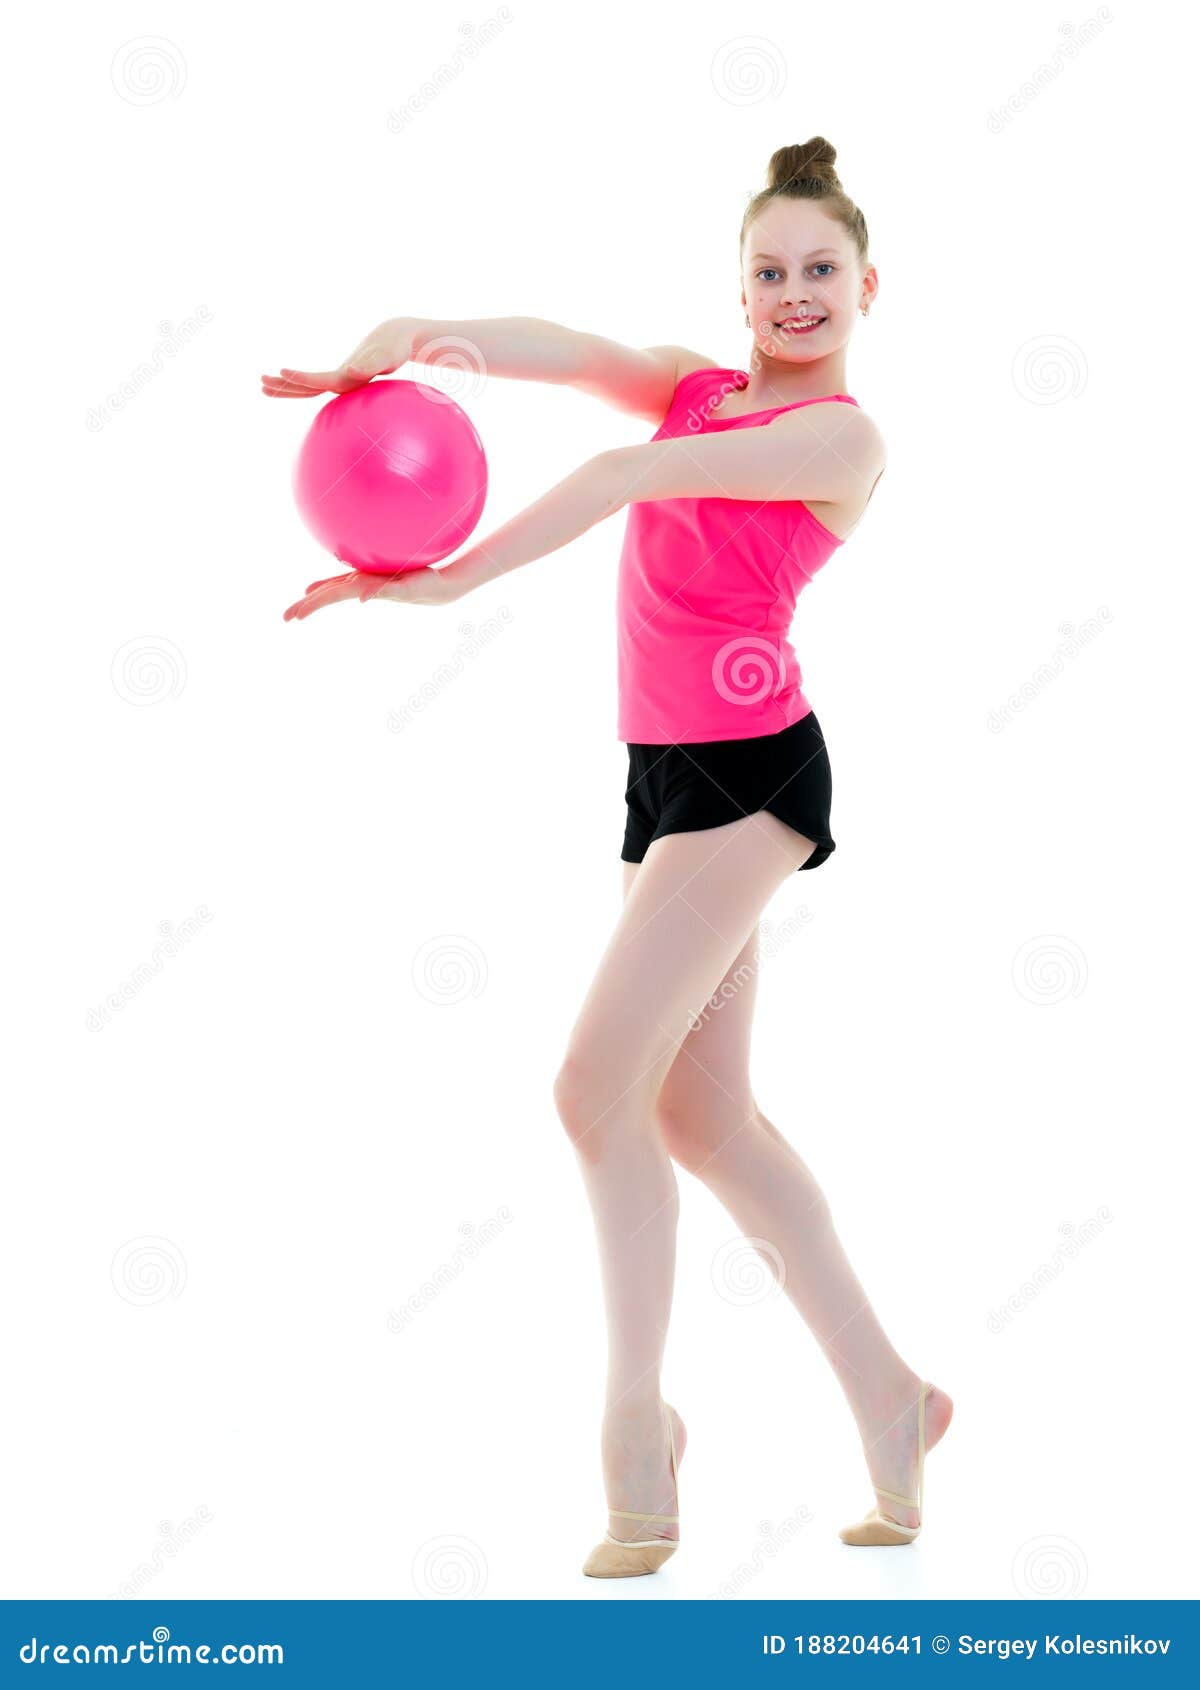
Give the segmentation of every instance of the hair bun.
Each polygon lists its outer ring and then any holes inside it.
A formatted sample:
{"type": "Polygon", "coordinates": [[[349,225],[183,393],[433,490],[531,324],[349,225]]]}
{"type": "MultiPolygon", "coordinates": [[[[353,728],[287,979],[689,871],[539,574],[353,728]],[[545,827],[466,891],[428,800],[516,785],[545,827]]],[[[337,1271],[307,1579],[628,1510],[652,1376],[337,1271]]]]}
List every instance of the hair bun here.
{"type": "Polygon", "coordinates": [[[841,192],[841,184],[835,169],[836,149],[824,137],[816,136],[802,144],[793,144],[777,150],[771,158],[768,169],[768,189],[774,191],[803,180],[817,181],[834,192],[841,192]]]}
{"type": "Polygon", "coordinates": [[[751,225],[778,199],[816,203],[824,214],[842,224],[853,241],[860,263],[865,267],[868,263],[868,231],[862,212],[845,193],[835,169],[836,149],[822,136],[815,136],[801,144],[792,144],[775,150],[767,167],[767,186],[751,197],[743,215],[739,243],[739,264],[744,253],[746,237],[751,225]]]}

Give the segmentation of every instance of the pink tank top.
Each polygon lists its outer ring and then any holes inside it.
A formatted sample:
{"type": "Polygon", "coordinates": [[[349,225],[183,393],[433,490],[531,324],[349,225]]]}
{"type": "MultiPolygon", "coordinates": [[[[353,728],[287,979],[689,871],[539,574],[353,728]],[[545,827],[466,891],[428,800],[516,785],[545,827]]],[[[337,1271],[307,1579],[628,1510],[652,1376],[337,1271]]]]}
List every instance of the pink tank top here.
{"type": "MultiPolygon", "coordinates": [[[[618,740],[658,744],[747,738],[781,731],[809,713],[796,656],[787,638],[799,592],[842,542],[800,501],[765,501],[702,497],[645,501],[630,505],[618,573],[618,740]]],[[[666,417],[652,439],[677,438],[727,428],[759,426],[784,411],[823,401],[817,398],[730,418],[708,413],[722,394],[748,386],[746,372],[706,367],[679,380],[666,417]]],[[[822,398],[857,404],[848,394],[830,394],[822,398]]]]}

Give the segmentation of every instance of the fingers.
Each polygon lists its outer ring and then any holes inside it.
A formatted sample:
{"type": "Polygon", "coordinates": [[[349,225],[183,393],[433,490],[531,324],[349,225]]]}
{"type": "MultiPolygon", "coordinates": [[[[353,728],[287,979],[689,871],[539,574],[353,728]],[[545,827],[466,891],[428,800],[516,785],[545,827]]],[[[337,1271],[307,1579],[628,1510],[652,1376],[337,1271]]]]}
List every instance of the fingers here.
{"type": "Polygon", "coordinates": [[[361,363],[348,363],[334,370],[319,372],[306,372],[283,367],[277,376],[262,374],[260,378],[264,395],[282,397],[313,397],[325,392],[342,393],[352,391],[372,381],[377,375],[393,373],[397,365],[378,361],[372,363],[365,361],[361,363]]]}
{"type": "Polygon", "coordinates": [[[312,397],[327,389],[316,376],[303,378],[286,376],[282,373],[278,376],[263,375],[261,379],[262,391],[269,396],[290,397],[312,397]]]}
{"type": "Polygon", "coordinates": [[[264,373],[261,378],[264,393],[270,396],[293,397],[311,397],[327,391],[347,391],[352,387],[361,386],[369,378],[357,372],[351,375],[342,369],[323,372],[306,372],[283,368],[276,377],[264,373]]]}
{"type": "Polygon", "coordinates": [[[352,584],[358,580],[357,571],[350,574],[332,578],[315,584],[308,589],[304,598],[291,605],[284,613],[284,620],[302,620],[319,609],[352,596],[356,589],[352,584]]]}

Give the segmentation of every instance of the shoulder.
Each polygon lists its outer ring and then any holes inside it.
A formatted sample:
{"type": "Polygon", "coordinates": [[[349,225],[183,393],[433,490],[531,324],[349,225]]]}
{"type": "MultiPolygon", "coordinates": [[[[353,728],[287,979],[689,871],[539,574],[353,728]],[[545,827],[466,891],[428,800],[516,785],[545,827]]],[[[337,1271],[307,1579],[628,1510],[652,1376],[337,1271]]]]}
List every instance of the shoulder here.
{"type": "Polygon", "coordinates": [[[768,428],[812,443],[814,437],[831,446],[836,440],[838,452],[852,463],[857,474],[869,473],[873,477],[883,470],[887,456],[886,443],[879,425],[860,406],[831,398],[785,412],[767,423],[768,428]]]}
{"type": "Polygon", "coordinates": [[[663,425],[675,402],[676,393],[691,377],[722,370],[720,366],[704,355],[682,346],[668,345],[640,349],[640,356],[650,361],[659,370],[660,386],[648,409],[638,413],[659,427],[663,425]]]}
{"type": "Polygon", "coordinates": [[[644,349],[647,355],[655,358],[673,377],[676,385],[689,375],[705,370],[718,370],[722,368],[714,360],[690,349],[675,345],[651,347],[644,349]]]}

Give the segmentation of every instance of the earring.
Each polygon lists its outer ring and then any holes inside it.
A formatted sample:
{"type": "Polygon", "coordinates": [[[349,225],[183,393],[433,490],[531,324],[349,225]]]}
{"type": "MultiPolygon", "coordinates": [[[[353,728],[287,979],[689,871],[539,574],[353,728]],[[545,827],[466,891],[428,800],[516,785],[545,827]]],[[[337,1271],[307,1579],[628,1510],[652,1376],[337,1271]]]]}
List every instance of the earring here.
{"type": "Polygon", "coordinates": [[[748,328],[751,326],[748,314],[745,317],[745,324],[748,328]]]}
{"type": "Polygon", "coordinates": [[[869,315],[869,311],[870,307],[868,302],[868,304],[864,304],[861,308],[862,314],[865,316],[869,315]]]}

